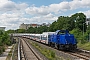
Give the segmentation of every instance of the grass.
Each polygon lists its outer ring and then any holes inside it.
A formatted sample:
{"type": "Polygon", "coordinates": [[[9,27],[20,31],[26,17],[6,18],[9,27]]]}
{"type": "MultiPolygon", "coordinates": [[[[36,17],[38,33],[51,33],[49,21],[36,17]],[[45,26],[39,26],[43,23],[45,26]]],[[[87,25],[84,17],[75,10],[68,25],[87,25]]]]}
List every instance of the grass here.
{"type": "Polygon", "coordinates": [[[55,55],[54,51],[53,51],[49,49],[43,48],[40,46],[36,44],[33,45],[36,47],[43,55],[44,53],[44,57],[45,56],[50,60],[55,59],[55,55]]]}
{"type": "Polygon", "coordinates": [[[90,50],[90,42],[85,43],[81,44],[80,42],[77,44],[79,48],[87,50],[90,50]]]}
{"type": "Polygon", "coordinates": [[[48,49],[39,45],[35,42],[31,42],[29,41],[32,45],[40,51],[40,53],[41,53],[47,58],[49,59],[47,60],[64,60],[64,58],[60,57],[55,54],[55,51],[54,51],[50,49],[48,49]]]}

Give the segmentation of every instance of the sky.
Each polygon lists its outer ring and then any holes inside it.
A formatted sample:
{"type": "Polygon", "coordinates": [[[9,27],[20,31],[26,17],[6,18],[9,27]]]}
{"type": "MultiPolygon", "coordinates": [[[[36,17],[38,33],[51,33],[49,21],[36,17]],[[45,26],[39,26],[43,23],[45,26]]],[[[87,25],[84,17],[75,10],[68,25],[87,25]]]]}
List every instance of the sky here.
{"type": "Polygon", "coordinates": [[[70,16],[76,13],[84,13],[88,19],[89,17],[90,19],[90,0],[0,0],[0,27],[6,27],[5,31],[6,30],[10,30],[9,29],[15,30],[19,28],[20,24],[24,23],[27,24],[38,24],[47,23],[51,23],[57,20],[59,16],[70,16]]]}

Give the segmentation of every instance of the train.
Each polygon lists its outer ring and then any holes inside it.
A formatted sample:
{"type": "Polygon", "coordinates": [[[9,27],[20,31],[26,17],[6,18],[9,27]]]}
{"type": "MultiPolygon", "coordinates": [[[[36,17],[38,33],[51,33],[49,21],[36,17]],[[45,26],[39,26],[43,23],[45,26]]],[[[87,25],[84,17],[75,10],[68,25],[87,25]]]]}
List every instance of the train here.
{"type": "Polygon", "coordinates": [[[58,30],[55,32],[44,32],[41,34],[31,34],[25,35],[22,37],[26,38],[39,42],[47,45],[55,48],[61,50],[76,50],[77,48],[77,41],[72,33],[71,35],[68,30],[58,30]]]}

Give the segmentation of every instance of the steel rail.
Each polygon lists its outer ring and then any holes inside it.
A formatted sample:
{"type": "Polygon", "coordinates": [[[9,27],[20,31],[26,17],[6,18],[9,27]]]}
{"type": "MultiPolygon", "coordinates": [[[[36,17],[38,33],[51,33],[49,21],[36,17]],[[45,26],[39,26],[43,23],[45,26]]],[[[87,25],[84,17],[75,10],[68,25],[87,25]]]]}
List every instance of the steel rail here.
{"type": "Polygon", "coordinates": [[[20,48],[20,39],[18,37],[18,60],[21,60],[20,48]]]}

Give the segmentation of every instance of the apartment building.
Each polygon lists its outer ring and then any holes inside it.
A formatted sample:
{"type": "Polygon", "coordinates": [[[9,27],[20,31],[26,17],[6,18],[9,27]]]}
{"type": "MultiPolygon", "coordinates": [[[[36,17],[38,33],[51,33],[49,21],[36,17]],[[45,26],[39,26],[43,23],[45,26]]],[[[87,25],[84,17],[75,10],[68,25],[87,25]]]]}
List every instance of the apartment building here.
{"type": "Polygon", "coordinates": [[[30,27],[34,27],[32,28],[39,27],[39,25],[37,24],[26,24],[22,23],[19,27],[19,29],[24,29],[26,30],[30,27]]]}
{"type": "Polygon", "coordinates": [[[6,27],[0,27],[0,30],[5,30],[6,27]]]}
{"type": "Polygon", "coordinates": [[[42,25],[38,24],[26,24],[22,23],[19,27],[19,29],[23,29],[27,30],[29,27],[33,27],[33,28],[42,26],[46,26],[49,27],[50,25],[50,23],[46,24],[47,23],[40,24],[42,25]]]}

